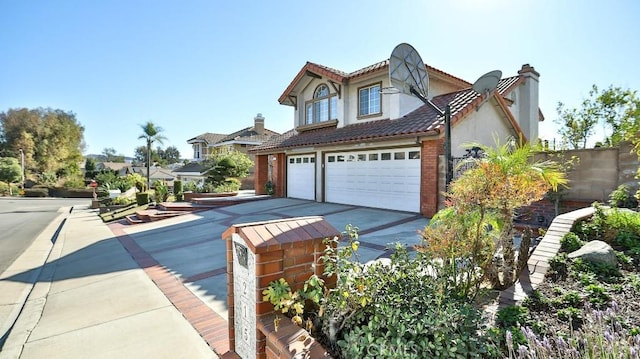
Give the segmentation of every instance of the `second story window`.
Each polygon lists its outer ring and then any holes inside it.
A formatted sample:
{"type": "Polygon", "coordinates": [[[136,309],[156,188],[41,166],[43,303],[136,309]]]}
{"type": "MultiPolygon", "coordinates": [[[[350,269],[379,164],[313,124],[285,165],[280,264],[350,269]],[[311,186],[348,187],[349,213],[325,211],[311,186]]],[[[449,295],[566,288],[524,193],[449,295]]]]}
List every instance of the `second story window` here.
{"type": "Polygon", "coordinates": [[[358,116],[366,116],[380,114],[381,112],[381,92],[380,94],[381,85],[380,83],[360,88],[358,91],[358,104],[358,116]]]}
{"type": "Polygon", "coordinates": [[[323,84],[316,88],[312,101],[306,103],[306,124],[310,124],[337,119],[337,94],[330,94],[328,86],[323,84]]]}
{"type": "Polygon", "coordinates": [[[200,144],[195,144],[193,145],[194,153],[194,159],[200,159],[200,144]]]}

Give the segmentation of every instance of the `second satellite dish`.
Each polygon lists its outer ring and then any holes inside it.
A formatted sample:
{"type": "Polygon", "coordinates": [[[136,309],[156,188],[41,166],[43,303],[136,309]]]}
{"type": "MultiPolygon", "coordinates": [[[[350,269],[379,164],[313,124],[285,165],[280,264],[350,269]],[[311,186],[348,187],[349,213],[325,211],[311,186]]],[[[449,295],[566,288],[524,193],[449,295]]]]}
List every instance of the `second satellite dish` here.
{"type": "Polygon", "coordinates": [[[403,93],[416,95],[411,90],[412,88],[421,96],[426,99],[428,94],[429,82],[426,67],[417,51],[410,45],[406,43],[401,43],[394,48],[389,60],[389,75],[391,85],[403,93]]]}
{"type": "Polygon", "coordinates": [[[502,76],[502,72],[499,70],[495,70],[485,74],[478,79],[472,86],[473,90],[482,95],[487,94],[495,90],[502,76]]]}

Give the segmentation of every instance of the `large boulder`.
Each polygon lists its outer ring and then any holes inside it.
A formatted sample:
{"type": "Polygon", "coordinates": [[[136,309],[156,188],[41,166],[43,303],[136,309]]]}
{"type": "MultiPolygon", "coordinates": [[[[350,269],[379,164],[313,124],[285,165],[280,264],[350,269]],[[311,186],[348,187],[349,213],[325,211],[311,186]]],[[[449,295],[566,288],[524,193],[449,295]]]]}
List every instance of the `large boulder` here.
{"type": "Polygon", "coordinates": [[[580,258],[586,261],[597,264],[605,264],[613,266],[617,266],[617,260],[615,252],[611,246],[605,242],[598,240],[594,240],[586,243],[584,246],[568,255],[569,258],[580,258]]]}

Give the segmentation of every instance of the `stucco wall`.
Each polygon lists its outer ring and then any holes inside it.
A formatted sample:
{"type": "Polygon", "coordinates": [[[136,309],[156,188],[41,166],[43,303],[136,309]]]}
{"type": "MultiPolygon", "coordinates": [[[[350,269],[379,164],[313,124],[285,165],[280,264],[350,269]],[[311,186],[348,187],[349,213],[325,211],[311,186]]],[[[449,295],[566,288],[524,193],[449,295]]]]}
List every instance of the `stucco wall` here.
{"type": "Polygon", "coordinates": [[[498,138],[501,144],[506,143],[509,137],[516,136],[512,127],[507,121],[503,112],[497,110],[494,104],[494,99],[480,107],[478,111],[473,110],[464,120],[452,126],[452,157],[461,157],[466,154],[465,145],[471,143],[478,143],[492,147],[496,145],[495,139],[498,138]]]}
{"type": "MultiPolygon", "coordinates": [[[[631,152],[632,146],[628,143],[624,143],[620,147],[573,150],[564,151],[562,155],[566,160],[575,156],[580,161],[567,173],[570,181],[569,187],[563,199],[571,200],[594,201],[607,202],[610,193],[622,184],[626,184],[634,188],[638,189],[638,180],[634,178],[639,165],[637,154],[631,152]]],[[[551,152],[538,155],[540,158],[557,160],[558,153],[551,152]]]]}

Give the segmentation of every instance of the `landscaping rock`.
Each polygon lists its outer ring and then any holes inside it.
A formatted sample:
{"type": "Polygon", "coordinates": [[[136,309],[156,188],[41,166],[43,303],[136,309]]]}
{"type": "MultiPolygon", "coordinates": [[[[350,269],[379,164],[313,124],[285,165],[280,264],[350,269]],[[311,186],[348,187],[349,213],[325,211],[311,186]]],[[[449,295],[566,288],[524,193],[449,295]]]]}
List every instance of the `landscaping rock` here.
{"type": "Polygon", "coordinates": [[[605,242],[596,240],[587,243],[581,248],[569,254],[568,257],[572,259],[575,258],[581,258],[586,261],[593,263],[605,264],[615,266],[617,265],[617,260],[615,252],[611,246],[605,242]]]}

